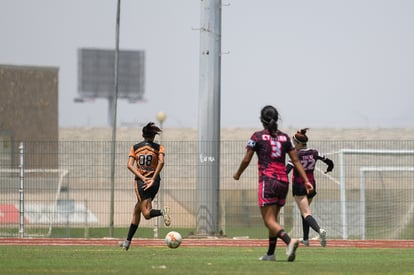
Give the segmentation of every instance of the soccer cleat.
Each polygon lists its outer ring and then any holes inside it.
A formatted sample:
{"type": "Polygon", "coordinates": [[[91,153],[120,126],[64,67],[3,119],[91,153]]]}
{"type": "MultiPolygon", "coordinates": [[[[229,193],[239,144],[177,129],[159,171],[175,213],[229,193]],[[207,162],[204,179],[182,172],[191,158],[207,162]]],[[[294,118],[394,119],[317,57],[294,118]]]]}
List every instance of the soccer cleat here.
{"type": "Polygon", "coordinates": [[[167,206],[165,209],[164,207],[163,214],[164,223],[166,226],[170,226],[171,222],[171,219],[169,213],[169,209],[167,206]]]}
{"type": "Polygon", "coordinates": [[[286,253],[288,257],[288,261],[291,262],[295,260],[295,253],[299,245],[299,240],[295,239],[291,239],[291,240],[287,247],[286,253]]]}
{"type": "Polygon", "coordinates": [[[319,233],[320,239],[320,243],[322,247],[326,247],[327,243],[326,236],[326,230],[322,229],[321,228],[319,233]]]}
{"type": "Polygon", "coordinates": [[[270,255],[264,254],[266,255],[264,255],[260,257],[259,258],[260,261],[275,261],[275,256],[274,254],[270,255]]]}
{"type": "Polygon", "coordinates": [[[309,247],[310,243],[309,240],[303,240],[303,239],[299,242],[302,243],[304,246],[309,247]]]}
{"type": "Polygon", "coordinates": [[[119,242],[119,246],[127,251],[129,249],[130,245],[131,242],[128,240],[123,241],[119,242]]]}

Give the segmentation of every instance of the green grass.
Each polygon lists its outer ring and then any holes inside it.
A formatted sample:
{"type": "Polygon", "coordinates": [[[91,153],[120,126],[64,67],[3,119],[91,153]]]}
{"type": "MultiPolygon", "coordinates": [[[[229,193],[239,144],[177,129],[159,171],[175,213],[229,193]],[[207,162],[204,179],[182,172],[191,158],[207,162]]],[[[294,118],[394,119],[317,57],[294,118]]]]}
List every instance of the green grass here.
{"type": "Polygon", "coordinates": [[[414,249],[365,249],[349,248],[322,248],[318,247],[306,248],[300,247],[297,252],[296,262],[286,262],[285,247],[277,247],[277,262],[261,262],[256,259],[266,251],[265,247],[250,248],[246,247],[180,247],[176,249],[170,249],[166,247],[144,247],[134,246],[128,251],[124,251],[118,247],[98,246],[0,246],[0,274],[7,274],[153,274],[189,274],[193,275],[204,274],[218,274],[223,275],[230,274],[245,275],[258,274],[262,275],[287,274],[414,274],[414,249]]]}

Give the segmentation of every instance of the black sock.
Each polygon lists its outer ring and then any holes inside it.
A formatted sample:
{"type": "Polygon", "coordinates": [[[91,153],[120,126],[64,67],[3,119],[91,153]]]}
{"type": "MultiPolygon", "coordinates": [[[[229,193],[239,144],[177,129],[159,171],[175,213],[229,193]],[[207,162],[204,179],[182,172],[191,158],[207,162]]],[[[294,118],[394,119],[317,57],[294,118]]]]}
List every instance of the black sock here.
{"type": "Polygon", "coordinates": [[[162,214],[161,210],[152,209],[150,212],[150,214],[151,218],[159,216],[162,216],[162,214]]]}
{"type": "Polygon", "coordinates": [[[310,215],[308,215],[305,219],[306,221],[313,230],[315,230],[319,235],[320,228],[316,220],[310,215]]]}
{"type": "Polygon", "coordinates": [[[301,216],[302,220],[303,234],[303,240],[308,240],[309,238],[309,229],[310,227],[308,223],[303,216],[301,216]]]}
{"type": "Polygon", "coordinates": [[[131,223],[128,233],[127,240],[130,241],[131,241],[138,228],[138,225],[132,224],[131,223]]]}
{"type": "Polygon", "coordinates": [[[282,229],[283,230],[281,230],[277,233],[277,237],[278,237],[283,240],[284,243],[288,245],[290,243],[291,239],[287,233],[282,229]]]}
{"type": "Polygon", "coordinates": [[[277,242],[277,237],[269,237],[269,246],[268,248],[267,255],[273,255],[275,251],[277,242]]]}

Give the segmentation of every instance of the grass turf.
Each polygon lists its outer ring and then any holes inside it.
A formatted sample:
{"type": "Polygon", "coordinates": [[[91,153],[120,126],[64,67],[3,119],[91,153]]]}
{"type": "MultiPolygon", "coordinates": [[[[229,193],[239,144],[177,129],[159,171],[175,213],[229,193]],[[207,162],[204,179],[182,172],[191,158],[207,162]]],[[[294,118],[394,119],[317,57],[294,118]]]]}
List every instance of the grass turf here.
{"type": "Polygon", "coordinates": [[[150,274],[154,275],[159,274],[218,274],[222,275],[229,274],[259,274],[263,275],[272,274],[414,274],[414,249],[328,248],[313,247],[309,248],[300,247],[297,252],[296,260],[292,262],[286,262],[285,247],[277,247],[277,257],[276,262],[260,262],[257,258],[266,252],[266,248],[262,247],[255,248],[245,247],[180,247],[176,249],[170,249],[166,247],[146,247],[132,246],[128,252],[117,247],[99,246],[0,246],[0,265],[2,274],[150,274]]]}

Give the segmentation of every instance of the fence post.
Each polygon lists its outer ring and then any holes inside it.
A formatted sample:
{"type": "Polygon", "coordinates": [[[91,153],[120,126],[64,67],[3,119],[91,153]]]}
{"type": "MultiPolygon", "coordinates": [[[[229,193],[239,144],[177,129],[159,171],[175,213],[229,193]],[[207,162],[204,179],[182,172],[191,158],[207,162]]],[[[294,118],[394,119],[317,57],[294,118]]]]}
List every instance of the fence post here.
{"type": "Polygon", "coordinates": [[[24,146],[23,142],[20,142],[19,146],[20,162],[19,166],[20,170],[20,187],[19,192],[20,196],[19,201],[19,209],[20,217],[19,230],[20,238],[24,238],[24,146]]]}
{"type": "Polygon", "coordinates": [[[88,238],[89,236],[88,219],[88,201],[86,198],[84,201],[85,208],[84,213],[84,238],[88,238]]]}
{"type": "Polygon", "coordinates": [[[343,240],[347,240],[348,238],[348,233],[347,228],[348,230],[347,219],[346,198],[346,181],[345,177],[346,177],[345,173],[344,156],[344,149],[341,149],[340,152],[339,156],[340,170],[340,197],[341,207],[342,227],[342,236],[343,240]]]}

